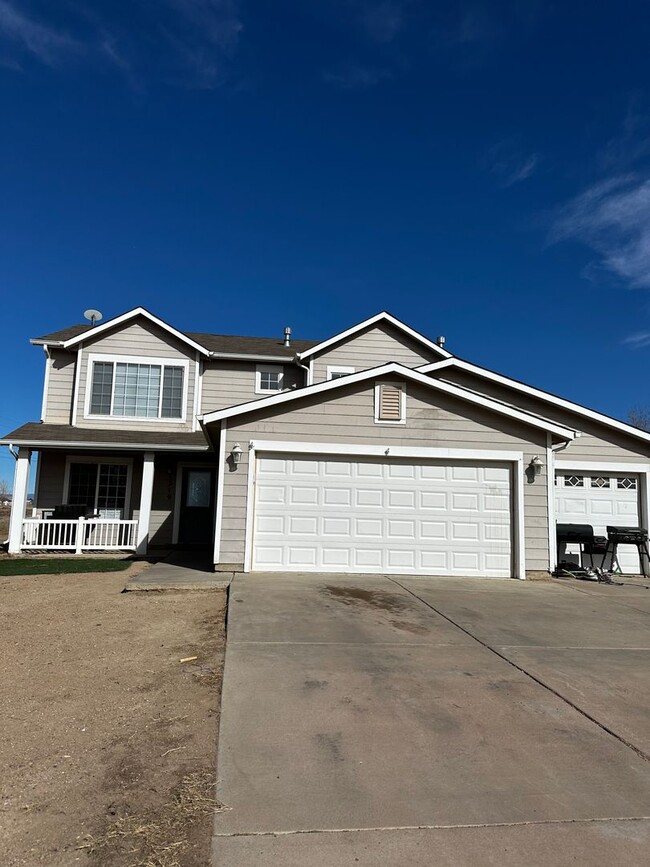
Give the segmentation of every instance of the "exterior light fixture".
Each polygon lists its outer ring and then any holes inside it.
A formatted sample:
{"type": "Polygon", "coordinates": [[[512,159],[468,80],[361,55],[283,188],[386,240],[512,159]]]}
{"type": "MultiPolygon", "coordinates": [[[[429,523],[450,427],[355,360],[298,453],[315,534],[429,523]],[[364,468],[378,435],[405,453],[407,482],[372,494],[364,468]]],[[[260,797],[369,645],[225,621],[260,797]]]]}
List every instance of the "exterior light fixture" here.
{"type": "Polygon", "coordinates": [[[535,477],[537,477],[541,474],[544,464],[537,454],[531,460],[529,466],[531,470],[535,477]]]}
{"type": "Polygon", "coordinates": [[[238,442],[232,447],[231,454],[232,460],[234,465],[237,466],[240,464],[243,452],[243,451],[238,442]]]}

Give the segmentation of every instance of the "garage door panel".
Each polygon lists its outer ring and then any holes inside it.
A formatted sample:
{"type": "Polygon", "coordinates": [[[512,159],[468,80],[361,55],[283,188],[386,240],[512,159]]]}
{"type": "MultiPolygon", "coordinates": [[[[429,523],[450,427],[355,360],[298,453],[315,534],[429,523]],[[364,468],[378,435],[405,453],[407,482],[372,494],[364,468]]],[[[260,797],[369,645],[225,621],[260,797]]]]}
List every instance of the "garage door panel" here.
{"type": "Polygon", "coordinates": [[[486,467],[456,463],[408,462],[387,458],[351,460],[294,460],[289,457],[268,463],[262,455],[256,480],[253,531],[253,568],[273,570],[378,572],[410,574],[512,575],[510,470],[507,465],[486,467]]]}

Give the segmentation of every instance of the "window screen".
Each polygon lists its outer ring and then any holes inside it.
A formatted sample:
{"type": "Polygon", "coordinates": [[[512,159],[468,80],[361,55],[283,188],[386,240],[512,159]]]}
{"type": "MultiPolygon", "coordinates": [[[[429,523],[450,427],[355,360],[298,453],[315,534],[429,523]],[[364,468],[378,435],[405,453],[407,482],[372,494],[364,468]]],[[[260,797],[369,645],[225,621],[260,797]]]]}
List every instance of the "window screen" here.
{"type": "Polygon", "coordinates": [[[178,418],[182,417],[183,382],[183,368],[179,367],[168,367],[164,367],[163,387],[161,409],[161,417],[166,418],[178,418]]]}
{"type": "Polygon", "coordinates": [[[94,415],[111,415],[111,403],[113,376],[113,362],[94,362],[90,409],[90,413],[94,415]]]}

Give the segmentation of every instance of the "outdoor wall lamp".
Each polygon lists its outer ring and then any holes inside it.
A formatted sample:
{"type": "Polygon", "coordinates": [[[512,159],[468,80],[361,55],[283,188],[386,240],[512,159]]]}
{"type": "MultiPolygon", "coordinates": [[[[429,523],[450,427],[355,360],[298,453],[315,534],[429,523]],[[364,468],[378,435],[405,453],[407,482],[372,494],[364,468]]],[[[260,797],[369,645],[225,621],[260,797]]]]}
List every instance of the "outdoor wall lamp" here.
{"type": "Polygon", "coordinates": [[[541,474],[544,465],[542,461],[537,454],[530,460],[529,468],[534,476],[537,477],[541,474]]]}
{"type": "Polygon", "coordinates": [[[232,460],[234,465],[236,466],[240,464],[243,452],[243,451],[238,442],[232,447],[231,454],[232,460]]]}

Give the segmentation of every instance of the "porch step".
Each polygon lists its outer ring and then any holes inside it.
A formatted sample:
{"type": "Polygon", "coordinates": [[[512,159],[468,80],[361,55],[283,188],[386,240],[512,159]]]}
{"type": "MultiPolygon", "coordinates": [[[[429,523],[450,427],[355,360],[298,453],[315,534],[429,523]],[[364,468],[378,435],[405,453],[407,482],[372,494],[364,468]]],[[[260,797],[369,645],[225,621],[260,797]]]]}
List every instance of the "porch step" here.
{"type": "Polygon", "coordinates": [[[234,573],[215,573],[211,564],[204,560],[186,559],[176,554],[166,560],[157,563],[143,570],[129,580],[125,587],[125,591],[203,590],[223,590],[228,588],[234,573]]]}

